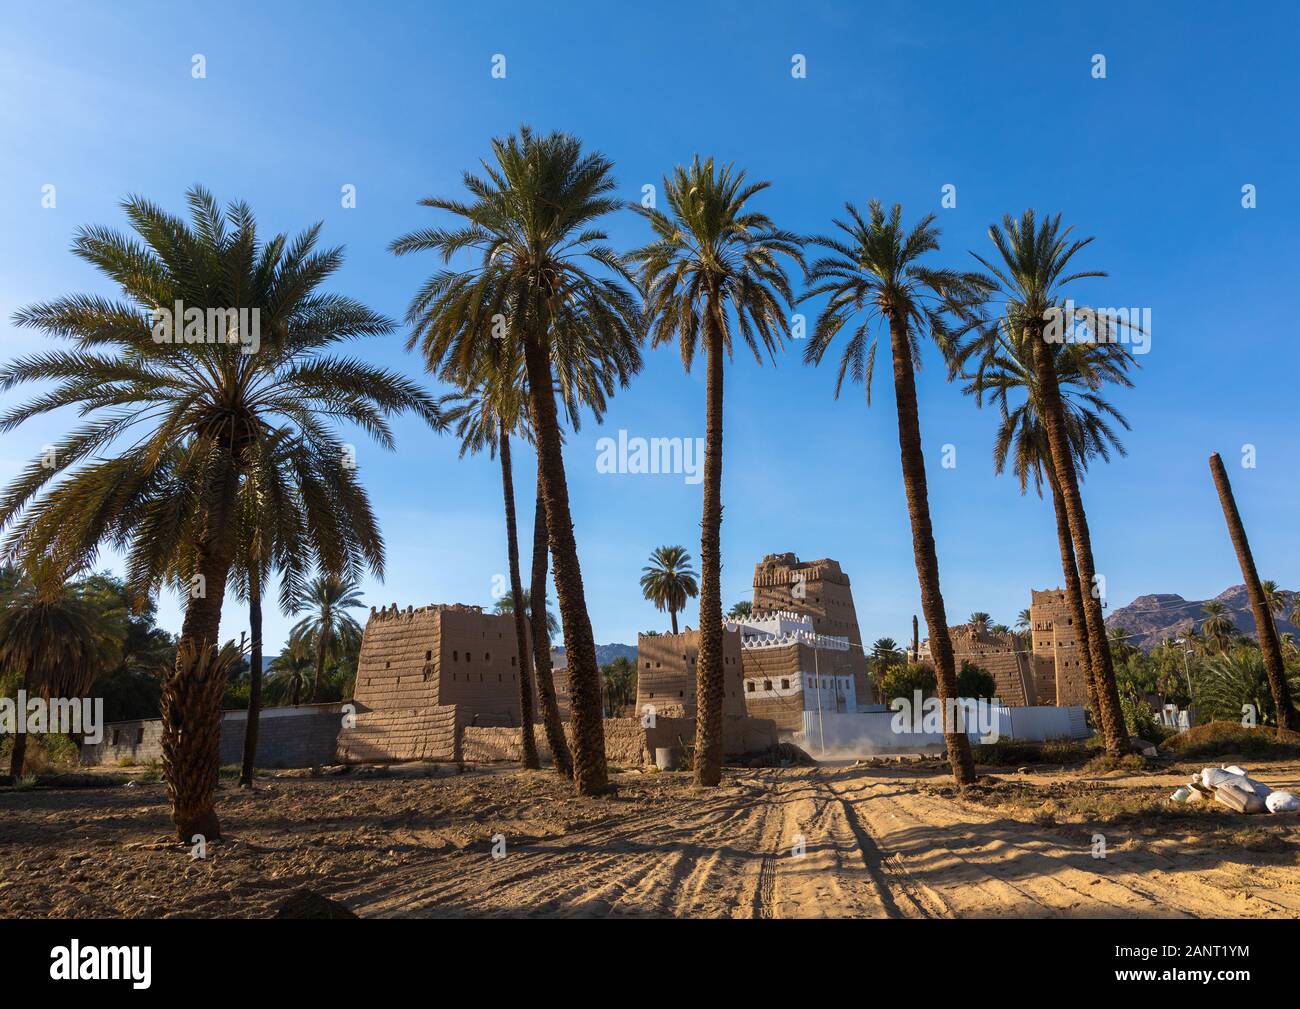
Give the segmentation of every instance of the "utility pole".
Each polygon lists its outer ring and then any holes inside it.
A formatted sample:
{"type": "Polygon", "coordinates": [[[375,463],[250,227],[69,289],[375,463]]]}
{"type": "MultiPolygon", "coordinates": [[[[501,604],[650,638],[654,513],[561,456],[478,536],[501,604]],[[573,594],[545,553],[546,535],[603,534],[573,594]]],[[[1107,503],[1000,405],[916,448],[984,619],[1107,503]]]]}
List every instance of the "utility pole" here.
{"type": "Polygon", "coordinates": [[[817,685],[817,689],[820,741],[820,747],[823,758],[825,754],[824,729],[824,722],[822,708],[822,687],[819,669],[819,656],[818,643],[815,634],[813,641],[814,653],[815,675],[817,685]]]}

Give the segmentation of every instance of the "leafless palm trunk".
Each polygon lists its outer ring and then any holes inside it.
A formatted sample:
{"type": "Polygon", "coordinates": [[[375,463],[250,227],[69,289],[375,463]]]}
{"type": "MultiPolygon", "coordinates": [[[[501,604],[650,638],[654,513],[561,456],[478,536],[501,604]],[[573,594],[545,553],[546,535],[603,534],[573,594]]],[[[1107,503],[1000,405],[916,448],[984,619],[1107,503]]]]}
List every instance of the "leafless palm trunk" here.
{"type": "Polygon", "coordinates": [[[551,641],[547,615],[547,584],[549,541],[546,516],[539,469],[535,511],[535,522],[530,594],[531,606],[530,620],[535,678],[537,682],[544,727],[555,771],[568,778],[573,778],[573,764],[557,702],[550,656],[551,641]]]}
{"type": "MultiPolygon", "coordinates": [[[[10,761],[10,774],[15,784],[22,775],[24,767],[27,742],[27,732],[14,732],[10,761]]],[[[25,696],[31,695],[35,680],[30,662],[24,670],[21,685],[21,689],[25,696]]]]}
{"type": "Polygon", "coordinates": [[[194,843],[197,836],[207,843],[220,838],[220,825],[215,810],[215,794],[218,780],[222,698],[230,671],[231,662],[219,654],[216,645],[204,644],[196,647],[186,640],[178,649],[177,664],[164,679],[162,691],[162,757],[165,777],[178,839],[184,843],[194,843]]]}
{"type": "Polygon", "coordinates": [[[328,644],[326,631],[323,626],[317,633],[316,663],[312,689],[309,703],[315,704],[318,700],[326,662],[326,655],[328,644]]]}
{"type": "Polygon", "coordinates": [[[1072,449],[1066,429],[1064,406],[1050,349],[1041,327],[1029,335],[1033,346],[1034,365],[1041,396],[1040,408],[1048,438],[1052,468],[1059,486],[1072,536],[1083,606],[1094,685],[1107,752],[1119,757],[1132,749],[1122,713],[1104,621],[1088,526],[1081,499],[1072,449]]]}
{"type": "Polygon", "coordinates": [[[520,701],[522,766],[527,769],[540,768],[534,733],[532,680],[529,671],[529,653],[519,560],[519,552],[509,433],[506,425],[503,421],[500,425],[498,444],[501,467],[507,531],[508,557],[517,648],[520,701]]]}
{"type": "Polygon", "coordinates": [[[608,779],[601,700],[600,676],[573,528],[558,419],[554,398],[548,334],[543,329],[524,341],[531,412],[535,422],[538,459],[567,658],[572,713],[574,778],[578,793],[594,796],[606,792],[608,779]]]}
{"type": "Polygon", "coordinates": [[[240,783],[240,787],[252,787],[257,748],[261,702],[263,646],[262,637],[262,611],[260,578],[255,563],[250,564],[249,577],[250,665],[250,682],[249,705],[246,722],[240,783]]]}
{"type": "MultiPolygon", "coordinates": [[[[898,423],[899,445],[922,604],[930,636],[930,651],[935,670],[938,693],[944,708],[946,730],[957,729],[948,721],[949,699],[957,699],[957,685],[953,653],[940,586],[938,566],[928,502],[928,490],[920,432],[914,373],[906,322],[891,315],[889,319],[898,423]]],[[[973,784],[976,776],[969,739],[965,732],[945,731],[945,741],[954,776],[959,786],[973,784]]]]}
{"type": "Polygon", "coordinates": [[[1086,631],[1086,617],[1083,606],[1081,586],[1063,498],[1055,477],[1049,471],[1049,479],[1057,527],[1058,542],[1061,558],[1066,599],[1074,624],[1077,653],[1076,660],[1081,663],[1085,679],[1087,702],[1096,717],[1100,718],[1095,682],[1093,674],[1091,652],[1086,631]]]}
{"type": "Polygon", "coordinates": [[[670,617],[672,632],[673,635],[677,635],[679,632],[677,617],[677,612],[675,609],[669,608],[670,617]]]}
{"type": "Polygon", "coordinates": [[[1259,643],[1275,707],[1278,727],[1285,729],[1297,729],[1297,713],[1293,706],[1275,623],[1267,606],[1253,556],[1225,468],[1218,453],[1214,453],[1208,459],[1222,508],[1250,600],[1259,643]]]}
{"type": "Polygon", "coordinates": [[[722,643],[723,632],[720,581],[720,531],[722,518],[721,485],[723,454],[724,352],[722,325],[715,293],[711,291],[706,305],[704,322],[707,345],[706,391],[706,430],[703,501],[699,622],[699,645],[696,674],[696,698],[695,783],[700,786],[712,787],[720,783],[723,760],[722,713],[724,690],[722,643]]]}

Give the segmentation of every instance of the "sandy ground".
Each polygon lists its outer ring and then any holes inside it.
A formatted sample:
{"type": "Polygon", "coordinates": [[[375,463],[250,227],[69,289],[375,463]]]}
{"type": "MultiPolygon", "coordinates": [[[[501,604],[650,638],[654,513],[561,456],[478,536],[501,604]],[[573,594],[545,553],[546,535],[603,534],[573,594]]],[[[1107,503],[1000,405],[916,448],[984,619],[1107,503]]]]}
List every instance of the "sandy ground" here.
{"type": "MultiPolygon", "coordinates": [[[[579,799],[551,773],[497,769],[414,768],[391,777],[263,777],[252,795],[224,786],[219,807],[228,838],[198,860],[171,839],[162,784],[140,782],[130,787],[0,792],[0,916],[269,916],[288,894],[304,886],[340,901],[361,916],[413,917],[455,915],[764,917],[1175,916],[1300,917],[1300,817],[1161,809],[1160,799],[1187,774],[1101,776],[1081,782],[1079,772],[998,773],[970,798],[956,799],[947,776],[935,767],[842,765],[728,771],[720,789],[696,793],[685,774],[619,774],[615,798],[579,799]],[[1105,835],[1106,858],[1092,857],[1096,834],[1105,835]],[[504,837],[505,857],[493,858],[492,836],[504,837]]],[[[1273,786],[1300,787],[1300,761],[1251,768],[1273,786]]]]}

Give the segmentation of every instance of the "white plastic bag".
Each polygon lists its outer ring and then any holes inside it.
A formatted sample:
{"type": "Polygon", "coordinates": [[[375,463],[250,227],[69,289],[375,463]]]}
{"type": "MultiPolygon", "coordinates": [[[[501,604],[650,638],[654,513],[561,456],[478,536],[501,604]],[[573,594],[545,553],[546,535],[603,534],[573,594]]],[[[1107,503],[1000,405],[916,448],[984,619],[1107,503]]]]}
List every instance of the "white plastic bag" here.
{"type": "Polygon", "coordinates": [[[1171,801],[1179,803],[1186,803],[1191,798],[1193,793],[1191,789],[1186,786],[1180,786],[1170,797],[1171,801]]]}
{"type": "Polygon", "coordinates": [[[1270,813],[1294,812],[1300,810],[1300,800],[1293,793],[1282,791],[1272,791],[1265,799],[1265,805],[1270,813]]]}

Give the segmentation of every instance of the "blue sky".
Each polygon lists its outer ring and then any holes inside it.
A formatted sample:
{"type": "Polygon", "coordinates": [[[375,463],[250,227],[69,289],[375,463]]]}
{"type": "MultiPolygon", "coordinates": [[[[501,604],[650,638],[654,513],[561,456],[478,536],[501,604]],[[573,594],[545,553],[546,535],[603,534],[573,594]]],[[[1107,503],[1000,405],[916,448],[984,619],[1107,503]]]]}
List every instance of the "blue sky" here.
{"type": "MultiPolygon", "coordinates": [[[[1263,575],[1297,589],[1296,270],[1299,63],[1293,57],[1300,15],[1286,3],[1232,11],[1215,4],[1027,4],[785,3],[523,4],[500,3],[222,4],[219,19],[190,4],[3,4],[0,62],[0,360],[41,349],[43,338],[11,326],[13,311],[36,300],[112,287],[67,251],[76,228],[90,223],[125,228],[118,201],[138,192],[179,211],[192,183],[253,204],[265,234],[324,221],[324,241],[347,246],[347,262],[331,284],[397,319],[432,261],[386,253],[391,238],[437,219],[417,199],[454,194],[494,137],[525,123],[573,132],[610,157],[628,200],[697,151],[735,162],[773,184],[758,204],[786,229],[821,233],[845,201],[900,201],[909,220],[936,210],[945,236],[935,264],[969,266],[990,222],[1031,205],[1098,237],[1082,264],[1112,274],[1078,291],[1096,303],[1150,307],[1153,338],[1133,390],[1114,397],[1133,425],[1127,458],[1094,468],[1084,487],[1097,561],[1112,608],[1155,590],[1203,599],[1240,580],[1205,460],[1213,449],[1224,453],[1263,575]],[[957,186],[957,207],[939,209],[943,185],[957,186]],[[356,209],[340,207],[342,185],[357,186],[356,209]],[[1239,466],[1243,444],[1256,446],[1256,468],[1239,466]],[[506,79],[490,76],[493,54],[506,56],[506,79]],[[792,55],[806,56],[807,78],[791,77],[792,55]],[[1257,187],[1257,208],[1241,207],[1244,184],[1257,187]],[[206,79],[191,77],[192,55],[206,57],[206,79]],[[44,185],[56,186],[57,207],[41,208],[44,185]],[[1106,56],[1106,79],[1091,76],[1096,53],[1106,56]]],[[[805,368],[794,343],[773,367],[738,356],[727,374],[723,603],[747,597],[752,566],[767,551],[837,557],[851,577],[863,636],[906,638],[919,601],[899,465],[892,390],[882,367],[870,410],[856,387],[834,401],[832,368],[805,368]]],[[[701,488],[678,477],[598,474],[595,441],[604,435],[703,436],[703,367],[687,376],[673,347],[648,351],[644,372],[614,400],[603,430],[590,424],[569,440],[566,457],[580,554],[597,641],[627,641],[667,620],[641,599],[636,578],[655,545],[684,542],[697,557],[701,488]]],[[[979,608],[1010,624],[1036,588],[1061,580],[1051,507],[991,471],[992,416],[961,395],[930,348],[918,386],[942,584],[952,622],[979,608]],[[942,445],[956,446],[956,468],[939,466],[942,445]]],[[[365,585],[370,603],[492,602],[493,577],[506,569],[498,467],[486,458],[458,461],[455,442],[401,421],[394,454],[353,437],[389,545],[386,581],[365,585]]],[[[0,480],[6,480],[74,420],[60,415],[33,421],[0,440],[0,480]]],[[[524,557],[530,552],[533,467],[526,451],[516,451],[524,557]]],[[[420,373],[398,334],[362,347],[375,361],[420,373]]],[[[629,211],[606,222],[614,244],[627,249],[646,240],[645,224],[629,211]]],[[[281,643],[291,618],[267,613],[268,652],[281,643]]],[[[230,603],[222,632],[237,636],[246,617],[230,603]]],[[[163,598],[161,622],[179,628],[179,603],[163,598]]]]}

